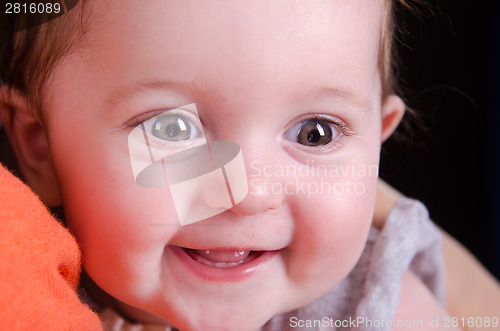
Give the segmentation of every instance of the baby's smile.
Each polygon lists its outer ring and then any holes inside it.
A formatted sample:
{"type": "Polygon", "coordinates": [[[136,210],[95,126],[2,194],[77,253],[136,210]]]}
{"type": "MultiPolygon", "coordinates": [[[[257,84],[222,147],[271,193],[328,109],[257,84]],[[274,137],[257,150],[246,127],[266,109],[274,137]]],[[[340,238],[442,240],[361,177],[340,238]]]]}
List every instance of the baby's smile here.
{"type": "Polygon", "coordinates": [[[257,252],[249,250],[201,250],[187,249],[183,248],[189,256],[197,262],[201,263],[205,265],[210,266],[221,268],[230,268],[239,265],[243,263],[247,263],[255,258],[257,252]]]}
{"type": "Polygon", "coordinates": [[[271,262],[272,258],[278,254],[281,250],[259,250],[237,249],[194,249],[177,246],[169,246],[176,258],[180,260],[192,273],[206,280],[213,281],[237,281],[242,280],[255,272],[264,268],[266,264],[271,262]]]}

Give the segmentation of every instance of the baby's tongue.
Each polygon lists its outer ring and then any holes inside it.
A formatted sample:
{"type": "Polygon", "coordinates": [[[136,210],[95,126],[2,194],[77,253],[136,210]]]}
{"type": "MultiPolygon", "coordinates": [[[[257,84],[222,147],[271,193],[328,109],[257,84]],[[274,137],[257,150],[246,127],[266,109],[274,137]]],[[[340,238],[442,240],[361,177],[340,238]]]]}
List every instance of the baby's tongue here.
{"type": "Polygon", "coordinates": [[[245,250],[237,251],[231,250],[225,251],[219,250],[221,251],[203,250],[194,250],[195,253],[199,255],[203,258],[209,261],[217,263],[239,263],[243,261],[247,258],[251,251],[245,250]]]}

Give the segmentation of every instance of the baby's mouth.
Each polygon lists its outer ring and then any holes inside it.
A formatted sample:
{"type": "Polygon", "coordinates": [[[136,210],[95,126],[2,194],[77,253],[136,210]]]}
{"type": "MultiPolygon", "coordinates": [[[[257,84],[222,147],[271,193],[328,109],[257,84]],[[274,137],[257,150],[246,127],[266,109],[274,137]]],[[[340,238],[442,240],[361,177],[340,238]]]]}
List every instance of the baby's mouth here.
{"type": "Polygon", "coordinates": [[[173,254],[166,254],[173,259],[166,259],[174,264],[172,270],[179,270],[178,267],[188,272],[208,281],[215,282],[239,282],[248,277],[264,270],[275,261],[279,261],[273,257],[279,256],[281,249],[271,250],[253,250],[248,247],[244,248],[230,247],[208,247],[201,249],[190,248],[174,245],[169,245],[167,250],[173,254]],[[180,262],[179,266],[176,262],[180,262]]]}
{"type": "Polygon", "coordinates": [[[228,268],[235,267],[242,264],[250,262],[259,257],[264,251],[240,250],[206,250],[183,248],[187,255],[197,262],[208,266],[220,268],[228,268]]]}

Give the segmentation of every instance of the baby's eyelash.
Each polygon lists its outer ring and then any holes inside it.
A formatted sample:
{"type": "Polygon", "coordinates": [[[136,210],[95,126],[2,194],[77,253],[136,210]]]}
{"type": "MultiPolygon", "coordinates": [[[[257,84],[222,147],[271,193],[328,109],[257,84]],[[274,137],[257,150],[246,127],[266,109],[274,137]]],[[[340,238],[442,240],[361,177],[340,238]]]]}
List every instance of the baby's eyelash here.
{"type": "Polygon", "coordinates": [[[355,132],[349,128],[345,122],[338,118],[327,114],[315,114],[306,114],[294,119],[287,127],[282,136],[284,140],[294,143],[298,147],[311,152],[321,152],[325,153],[337,149],[347,136],[352,136],[355,132]]]}
{"type": "Polygon", "coordinates": [[[331,118],[331,117],[324,115],[319,114],[315,114],[315,115],[309,118],[307,118],[301,121],[310,120],[321,120],[331,124],[335,126],[340,132],[341,133],[346,136],[351,136],[355,134],[355,132],[347,126],[344,122],[337,120],[331,118]]]}
{"type": "Polygon", "coordinates": [[[174,109],[164,109],[151,111],[137,116],[125,123],[125,125],[131,128],[135,128],[153,118],[159,115],[173,110],[177,108],[172,108],[174,109]]]}
{"type": "Polygon", "coordinates": [[[151,111],[137,116],[130,120],[126,125],[132,129],[132,133],[138,130],[142,131],[147,140],[147,144],[154,148],[173,151],[177,150],[181,150],[200,143],[205,140],[201,122],[197,115],[189,110],[181,108],[174,108],[172,109],[163,109],[155,111],[151,111]]]}

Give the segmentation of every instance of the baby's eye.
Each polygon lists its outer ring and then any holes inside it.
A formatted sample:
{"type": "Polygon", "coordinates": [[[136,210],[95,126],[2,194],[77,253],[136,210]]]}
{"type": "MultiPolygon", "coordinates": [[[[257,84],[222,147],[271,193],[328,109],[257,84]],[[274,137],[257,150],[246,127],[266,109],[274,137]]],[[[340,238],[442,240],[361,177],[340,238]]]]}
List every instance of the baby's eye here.
{"type": "Polygon", "coordinates": [[[203,137],[203,133],[201,128],[201,124],[197,116],[181,109],[175,109],[163,113],[147,120],[143,123],[147,131],[154,136],[164,141],[175,142],[203,137]]]}
{"type": "Polygon", "coordinates": [[[336,137],[340,134],[340,132],[336,125],[326,120],[314,118],[316,119],[306,119],[296,124],[286,131],[284,135],[284,138],[290,141],[296,142],[303,145],[315,147],[318,146],[326,145],[332,141],[336,137]]]}
{"type": "Polygon", "coordinates": [[[164,140],[171,141],[175,141],[186,140],[192,138],[192,131],[196,134],[196,128],[192,129],[193,125],[189,120],[184,117],[180,115],[172,115],[167,113],[156,117],[154,122],[152,126],[152,134],[157,137],[164,140]]]}

